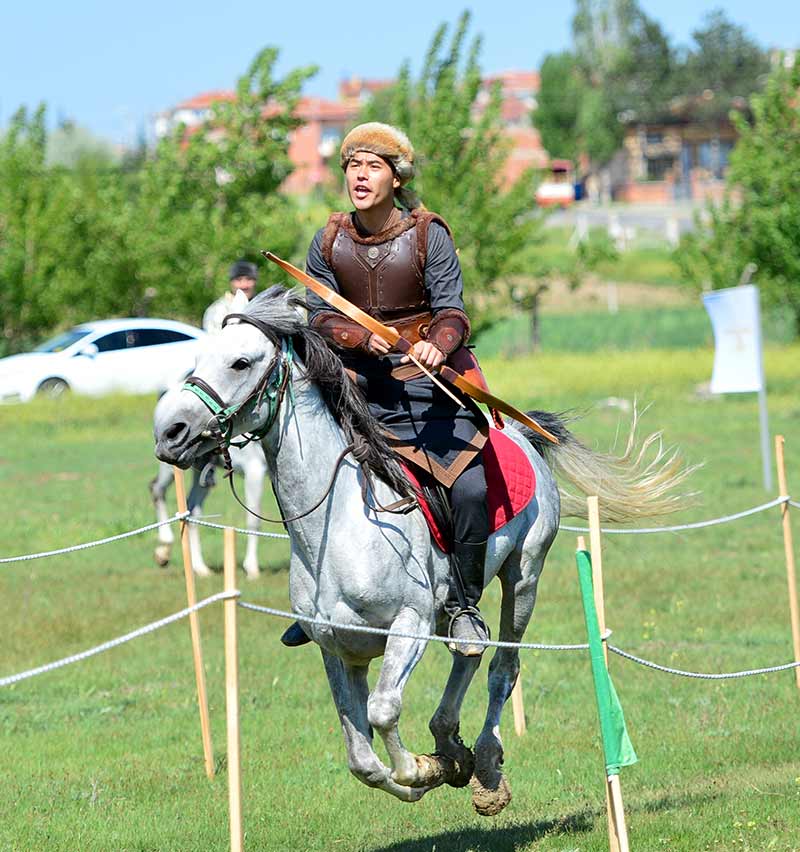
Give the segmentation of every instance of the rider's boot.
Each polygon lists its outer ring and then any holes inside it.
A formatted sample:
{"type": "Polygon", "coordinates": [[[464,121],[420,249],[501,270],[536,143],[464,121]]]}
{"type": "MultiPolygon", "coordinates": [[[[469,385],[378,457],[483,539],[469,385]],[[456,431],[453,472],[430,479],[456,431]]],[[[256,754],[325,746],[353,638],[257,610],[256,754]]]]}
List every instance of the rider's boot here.
{"type": "Polygon", "coordinates": [[[297,647],[311,642],[311,640],[305,632],[299,622],[295,621],[286,630],[281,637],[281,642],[288,647],[297,647]]]}
{"type": "Polygon", "coordinates": [[[444,608],[450,620],[448,634],[452,640],[463,640],[459,642],[448,642],[449,650],[467,657],[480,656],[485,647],[477,642],[489,640],[489,631],[477,607],[483,590],[484,570],[487,542],[473,543],[454,541],[451,559],[451,570],[448,596],[444,608]]]}

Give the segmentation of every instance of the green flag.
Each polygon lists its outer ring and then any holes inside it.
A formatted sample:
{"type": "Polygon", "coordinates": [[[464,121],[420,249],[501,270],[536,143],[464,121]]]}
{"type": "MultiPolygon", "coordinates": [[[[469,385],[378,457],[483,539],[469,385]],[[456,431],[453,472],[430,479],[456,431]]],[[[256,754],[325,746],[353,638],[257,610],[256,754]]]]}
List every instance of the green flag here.
{"type": "Polygon", "coordinates": [[[591,558],[587,551],[579,550],[576,555],[582,599],[589,644],[590,656],[599,716],[607,776],[619,774],[620,767],[630,765],[638,761],[627,731],[623,712],[605,662],[593,592],[591,558]]]}

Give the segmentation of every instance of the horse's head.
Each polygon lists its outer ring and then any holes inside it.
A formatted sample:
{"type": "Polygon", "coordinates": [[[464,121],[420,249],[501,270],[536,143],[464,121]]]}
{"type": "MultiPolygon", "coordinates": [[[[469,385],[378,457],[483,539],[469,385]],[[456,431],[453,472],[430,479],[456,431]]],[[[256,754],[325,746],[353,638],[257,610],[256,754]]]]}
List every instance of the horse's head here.
{"type": "Polygon", "coordinates": [[[291,335],[303,321],[298,309],[299,300],[281,287],[272,287],[249,303],[241,293],[236,295],[230,313],[242,315],[240,319],[229,317],[220,333],[207,336],[201,343],[194,372],[181,387],[171,389],[159,400],[154,417],[155,453],[160,460],[188,469],[199,454],[210,451],[223,439],[228,440],[244,433],[265,434],[275,420],[283,393],[290,379],[291,363],[291,335]]]}

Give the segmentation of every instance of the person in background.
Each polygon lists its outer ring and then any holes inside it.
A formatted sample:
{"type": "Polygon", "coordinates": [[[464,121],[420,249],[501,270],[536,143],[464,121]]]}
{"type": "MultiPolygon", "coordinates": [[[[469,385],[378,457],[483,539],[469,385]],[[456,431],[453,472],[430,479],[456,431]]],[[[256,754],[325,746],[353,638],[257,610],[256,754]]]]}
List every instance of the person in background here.
{"type": "Polygon", "coordinates": [[[231,311],[231,304],[235,295],[239,291],[244,292],[248,299],[252,299],[256,292],[258,273],[257,267],[254,263],[241,259],[234,262],[229,269],[229,276],[230,290],[210,305],[204,313],[202,323],[203,330],[210,332],[217,332],[221,330],[224,317],[231,311]]]}

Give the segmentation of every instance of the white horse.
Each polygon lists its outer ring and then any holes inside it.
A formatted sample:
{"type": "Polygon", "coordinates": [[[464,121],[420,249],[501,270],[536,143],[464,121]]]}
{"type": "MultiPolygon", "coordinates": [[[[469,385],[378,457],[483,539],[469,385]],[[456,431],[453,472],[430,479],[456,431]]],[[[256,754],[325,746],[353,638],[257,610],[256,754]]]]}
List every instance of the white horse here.
{"type": "MultiPolygon", "coordinates": [[[[230,447],[230,458],[234,471],[242,474],[244,478],[245,504],[258,514],[260,509],[267,469],[263,451],[259,443],[250,443],[242,447],[230,447]]],[[[212,453],[194,462],[192,485],[187,497],[187,507],[193,517],[201,517],[203,504],[215,480],[215,468],[223,467],[219,453],[212,453]]],[[[160,461],[156,477],[148,484],[154,505],[158,522],[166,522],[170,517],[166,502],[166,494],[174,479],[173,466],[160,461]]],[[[206,563],[202,552],[198,524],[188,524],[188,533],[193,572],[199,576],[208,576],[212,574],[206,563]]],[[[170,561],[175,538],[171,524],[163,523],[158,528],[158,543],[154,551],[154,559],[159,566],[166,567],[170,561]]],[[[258,536],[248,534],[243,567],[248,578],[255,579],[260,575],[258,556],[258,536]]],[[[247,512],[247,529],[255,533],[260,527],[260,521],[253,512],[247,512]]]]}
{"type": "MultiPolygon", "coordinates": [[[[155,421],[156,454],[162,460],[188,468],[198,453],[213,449],[215,435],[249,433],[261,436],[270,476],[292,541],[289,575],[291,602],[310,637],[320,646],[331,690],[341,720],[350,770],[360,781],[412,802],[443,782],[462,787],[471,781],[474,805],[481,814],[497,814],[511,798],[502,770],[503,749],[499,734],[500,715],[520,670],[517,649],[498,648],[490,664],[486,720],[471,753],[459,736],[460,707],[481,659],[453,654],[452,669],[440,703],[430,722],[436,750],[433,755],[416,755],[405,747],[398,730],[404,686],[427,645],[424,637],[434,631],[446,633],[445,601],[449,575],[448,558],[433,544],[420,510],[395,515],[380,510],[411,490],[381,430],[336,357],[317,334],[305,326],[299,297],[275,286],[247,304],[239,303],[221,334],[203,341],[194,376],[204,388],[212,388],[227,414],[212,416],[198,394],[173,389],[158,404],[155,421]],[[372,659],[384,656],[376,686],[370,693],[366,673],[372,659]],[[382,738],[390,760],[387,767],[373,749],[373,730],[382,738]],[[377,635],[358,632],[359,627],[379,627],[403,635],[377,635]]],[[[523,427],[509,424],[505,431],[524,451],[536,473],[537,491],[527,508],[489,539],[485,569],[486,583],[497,575],[503,588],[499,640],[520,642],[533,612],[540,572],[558,528],[561,502],[551,465],[585,493],[598,494],[609,518],[617,520],[663,513],[681,505],[672,489],[685,475],[674,455],[646,463],[642,455],[617,459],[596,454],[579,443],[556,415],[533,411],[532,416],[560,438],[558,446],[547,443],[523,427]]],[[[570,514],[581,514],[583,502],[564,496],[570,514]]]]}

